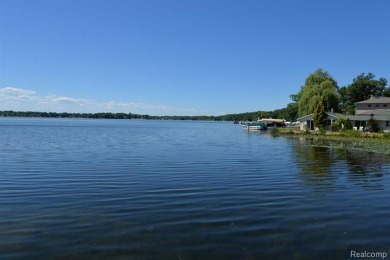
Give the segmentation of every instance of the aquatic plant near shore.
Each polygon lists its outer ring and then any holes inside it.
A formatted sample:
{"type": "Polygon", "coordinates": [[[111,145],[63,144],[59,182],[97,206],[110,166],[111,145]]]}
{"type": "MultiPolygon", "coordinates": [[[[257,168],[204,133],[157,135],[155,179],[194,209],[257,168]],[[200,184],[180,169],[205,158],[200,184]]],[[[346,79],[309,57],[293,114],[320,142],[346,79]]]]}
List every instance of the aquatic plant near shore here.
{"type": "Polygon", "coordinates": [[[354,130],[344,130],[340,132],[341,134],[341,136],[351,137],[355,138],[359,138],[362,137],[362,132],[354,130]]]}
{"type": "Polygon", "coordinates": [[[390,133],[388,132],[383,132],[382,135],[382,137],[386,139],[390,139],[390,133]]]}
{"type": "Polygon", "coordinates": [[[275,136],[275,135],[279,135],[280,133],[280,129],[276,127],[275,127],[271,129],[271,134],[275,136]]]}

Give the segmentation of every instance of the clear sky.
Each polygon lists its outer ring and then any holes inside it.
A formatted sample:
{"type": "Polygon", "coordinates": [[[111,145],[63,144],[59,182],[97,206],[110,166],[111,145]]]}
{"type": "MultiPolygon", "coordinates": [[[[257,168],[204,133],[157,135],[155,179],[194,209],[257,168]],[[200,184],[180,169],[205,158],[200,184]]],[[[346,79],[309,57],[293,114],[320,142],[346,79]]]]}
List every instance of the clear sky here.
{"type": "Polygon", "coordinates": [[[74,112],[126,112],[156,115],[215,115],[277,109],[285,107],[290,102],[289,94],[297,92],[307,76],[318,68],[322,68],[334,77],[340,86],[349,85],[358,74],[371,72],[390,81],[390,1],[385,0],[160,0],[0,0],[0,110],[74,112]]]}

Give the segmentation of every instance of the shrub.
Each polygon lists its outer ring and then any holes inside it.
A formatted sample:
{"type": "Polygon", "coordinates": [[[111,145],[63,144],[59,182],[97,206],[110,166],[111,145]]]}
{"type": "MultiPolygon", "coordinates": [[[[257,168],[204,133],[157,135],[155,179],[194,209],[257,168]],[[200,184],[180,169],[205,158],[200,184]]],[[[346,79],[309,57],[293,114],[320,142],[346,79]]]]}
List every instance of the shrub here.
{"type": "Polygon", "coordinates": [[[369,131],[375,132],[379,132],[380,129],[376,120],[375,120],[372,116],[368,122],[368,125],[369,131]]]}
{"type": "Polygon", "coordinates": [[[331,129],[333,131],[345,130],[349,130],[352,129],[352,124],[349,119],[346,118],[342,116],[338,118],[337,118],[335,122],[332,124],[331,129]]]}
{"type": "Polygon", "coordinates": [[[335,121],[331,126],[331,131],[337,131],[341,130],[339,129],[339,125],[338,124],[337,125],[335,121]]]}

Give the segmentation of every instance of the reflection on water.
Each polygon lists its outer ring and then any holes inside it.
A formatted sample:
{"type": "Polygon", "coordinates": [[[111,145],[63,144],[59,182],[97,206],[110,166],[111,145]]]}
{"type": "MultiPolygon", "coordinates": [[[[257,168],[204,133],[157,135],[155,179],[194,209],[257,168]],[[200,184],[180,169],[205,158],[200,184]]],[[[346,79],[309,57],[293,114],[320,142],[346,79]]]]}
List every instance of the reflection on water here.
{"type": "Polygon", "coordinates": [[[336,189],[342,181],[346,180],[351,184],[360,186],[366,189],[383,189],[383,183],[380,182],[384,175],[389,173],[390,156],[388,155],[345,149],[345,145],[341,142],[336,142],[328,140],[300,137],[302,138],[297,139],[297,144],[293,146],[296,154],[296,158],[297,162],[300,166],[301,171],[299,175],[305,182],[309,186],[323,191],[328,190],[328,191],[336,189]],[[347,164],[348,172],[343,168],[343,164],[347,164]]]}

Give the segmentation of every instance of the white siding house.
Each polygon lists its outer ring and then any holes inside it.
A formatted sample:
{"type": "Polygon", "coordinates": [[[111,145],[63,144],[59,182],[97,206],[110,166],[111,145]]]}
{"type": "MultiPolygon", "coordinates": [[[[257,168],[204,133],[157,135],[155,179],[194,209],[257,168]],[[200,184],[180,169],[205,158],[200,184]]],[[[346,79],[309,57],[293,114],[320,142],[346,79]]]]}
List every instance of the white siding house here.
{"type": "MultiPolygon", "coordinates": [[[[327,112],[328,118],[328,123],[326,128],[329,128],[332,123],[338,118],[342,116],[346,117],[351,121],[352,125],[355,129],[363,130],[367,125],[369,120],[372,118],[378,123],[379,128],[386,131],[390,131],[390,97],[380,97],[378,98],[373,98],[355,103],[355,115],[344,115],[336,113],[327,112]]],[[[311,114],[297,119],[300,124],[301,131],[307,128],[314,131],[313,114],[311,114]]]]}
{"type": "MultiPolygon", "coordinates": [[[[309,114],[309,115],[296,119],[300,122],[300,129],[303,130],[310,129],[308,130],[313,130],[315,129],[313,121],[313,114],[309,114]]],[[[328,130],[335,120],[341,116],[343,114],[328,112],[325,113],[329,116],[327,116],[327,123],[326,127],[328,130]]]]}
{"type": "Polygon", "coordinates": [[[367,127],[367,122],[372,118],[377,122],[380,129],[385,130],[390,130],[390,124],[389,126],[390,118],[390,97],[380,97],[378,98],[370,98],[370,99],[358,102],[355,105],[355,115],[346,116],[351,120],[353,126],[357,128],[363,127],[367,127]]]}

